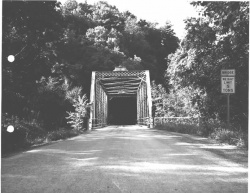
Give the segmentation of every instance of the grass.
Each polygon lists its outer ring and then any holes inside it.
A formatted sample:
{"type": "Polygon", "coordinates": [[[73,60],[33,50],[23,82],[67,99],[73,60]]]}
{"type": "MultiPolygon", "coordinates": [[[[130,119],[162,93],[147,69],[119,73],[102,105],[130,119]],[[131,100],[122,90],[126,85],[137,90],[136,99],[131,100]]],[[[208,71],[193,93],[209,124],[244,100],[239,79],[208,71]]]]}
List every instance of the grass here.
{"type": "Polygon", "coordinates": [[[56,141],[58,140],[70,138],[78,135],[83,133],[84,131],[85,130],[69,129],[61,128],[63,129],[60,129],[56,131],[52,131],[48,133],[46,137],[46,141],[56,141]]]}
{"type": "Polygon", "coordinates": [[[166,123],[162,125],[160,124],[156,125],[155,128],[159,129],[163,129],[168,131],[182,133],[187,134],[202,135],[202,131],[195,125],[189,125],[178,123],[166,123]]]}
{"type": "Polygon", "coordinates": [[[176,119],[171,118],[167,119],[164,119],[167,121],[161,122],[156,122],[155,124],[155,128],[157,129],[161,129],[173,132],[202,136],[217,140],[221,143],[226,143],[232,145],[236,145],[240,147],[248,147],[248,138],[247,134],[242,132],[241,130],[236,127],[238,126],[233,126],[231,125],[228,129],[227,125],[220,122],[219,121],[211,120],[209,122],[198,124],[198,122],[194,120],[193,122],[191,119],[188,121],[185,119],[176,119]]]}
{"type": "Polygon", "coordinates": [[[22,132],[18,131],[14,131],[13,133],[9,133],[5,131],[2,130],[2,154],[3,156],[10,153],[16,152],[35,146],[42,144],[48,143],[53,141],[62,140],[76,136],[77,136],[85,132],[84,130],[80,130],[64,128],[54,131],[46,132],[45,131],[43,135],[39,134],[35,135],[33,132],[33,136],[22,135],[22,132]]]}
{"type": "Polygon", "coordinates": [[[222,143],[228,143],[226,144],[236,145],[242,147],[247,147],[247,139],[244,139],[244,134],[242,132],[235,130],[229,130],[224,128],[218,127],[220,128],[215,128],[213,132],[211,133],[209,137],[218,141],[222,143]]]}
{"type": "Polygon", "coordinates": [[[82,129],[62,128],[55,130],[49,131],[49,132],[44,129],[35,121],[30,122],[23,120],[22,120],[17,117],[11,116],[12,117],[6,116],[2,116],[2,122],[1,126],[2,140],[1,139],[2,147],[2,156],[5,156],[7,154],[20,151],[29,148],[33,146],[63,139],[65,139],[76,136],[83,133],[85,131],[82,129]],[[13,125],[15,129],[14,128],[14,132],[11,133],[6,130],[9,125],[13,125]]]}

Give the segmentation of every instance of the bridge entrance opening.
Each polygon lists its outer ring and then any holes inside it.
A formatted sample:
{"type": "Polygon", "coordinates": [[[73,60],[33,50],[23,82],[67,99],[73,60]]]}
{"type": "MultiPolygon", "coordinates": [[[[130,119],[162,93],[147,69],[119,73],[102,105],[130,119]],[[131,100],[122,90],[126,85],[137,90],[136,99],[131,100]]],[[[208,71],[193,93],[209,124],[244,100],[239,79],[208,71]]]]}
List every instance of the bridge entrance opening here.
{"type": "Polygon", "coordinates": [[[113,97],[115,98],[111,98],[108,103],[108,124],[113,125],[135,125],[137,122],[137,102],[136,97],[113,97]]]}

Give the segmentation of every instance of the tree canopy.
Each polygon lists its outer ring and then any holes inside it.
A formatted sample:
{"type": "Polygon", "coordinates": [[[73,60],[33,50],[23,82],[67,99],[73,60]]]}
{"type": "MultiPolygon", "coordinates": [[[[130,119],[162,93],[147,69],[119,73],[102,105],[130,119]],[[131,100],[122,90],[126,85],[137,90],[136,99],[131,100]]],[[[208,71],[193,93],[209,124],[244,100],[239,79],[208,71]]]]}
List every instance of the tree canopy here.
{"type": "Polygon", "coordinates": [[[247,129],[248,115],[248,73],[249,69],[248,65],[249,57],[249,2],[193,2],[192,5],[202,7],[201,18],[190,18],[186,20],[186,26],[187,34],[177,51],[173,54],[169,56],[171,62],[167,69],[166,76],[174,88],[183,88],[191,86],[202,91],[194,97],[194,102],[200,102],[201,96],[205,96],[200,104],[200,109],[205,117],[218,117],[222,120],[226,121],[226,95],[221,93],[221,84],[220,73],[222,69],[236,69],[236,93],[230,95],[231,101],[230,107],[232,122],[240,124],[245,130],[247,129]]]}
{"type": "Polygon", "coordinates": [[[151,79],[163,84],[165,88],[169,87],[164,78],[164,72],[169,64],[168,55],[175,52],[178,46],[179,41],[174,32],[170,23],[161,28],[157,28],[155,24],[142,20],[138,21],[135,15],[129,12],[121,12],[115,7],[103,1],[91,5],[87,3],[79,3],[74,0],[69,0],[64,4],[54,1],[3,1],[3,34],[2,75],[3,85],[2,89],[3,103],[3,107],[2,112],[12,115],[17,115],[26,119],[36,119],[41,122],[48,128],[65,124],[66,111],[72,109],[72,101],[74,97],[70,99],[68,94],[78,90],[75,88],[81,88],[82,94],[89,94],[90,88],[91,72],[94,70],[113,70],[115,66],[124,65],[130,70],[137,69],[146,69],[151,71],[151,79]],[[14,55],[16,59],[12,63],[7,60],[9,55],[14,55]]]}
{"type": "Polygon", "coordinates": [[[25,119],[35,119],[43,124],[47,129],[66,124],[67,111],[73,110],[74,101],[78,100],[78,96],[89,95],[91,76],[91,71],[110,71],[121,64],[131,70],[139,69],[150,70],[154,98],[161,97],[163,102],[157,106],[157,116],[182,116],[197,115],[209,118],[218,118],[224,122],[226,118],[226,97],[221,92],[220,73],[221,69],[236,69],[236,92],[230,96],[231,100],[231,108],[232,122],[240,124],[246,131],[248,120],[248,72],[249,50],[249,2],[191,2],[193,6],[202,7],[199,18],[189,18],[185,21],[187,34],[181,43],[173,31],[171,23],[166,22],[165,26],[158,28],[156,24],[143,20],[138,20],[136,16],[128,11],[120,12],[118,8],[103,1],[94,4],[80,3],[74,0],[69,0],[64,4],[54,1],[3,1],[2,68],[2,100],[3,107],[2,112],[11,115],[16,115],[25,119]],[[11,63],[7,59],[9,55],[15,55],[15,60],[11,63]]]}

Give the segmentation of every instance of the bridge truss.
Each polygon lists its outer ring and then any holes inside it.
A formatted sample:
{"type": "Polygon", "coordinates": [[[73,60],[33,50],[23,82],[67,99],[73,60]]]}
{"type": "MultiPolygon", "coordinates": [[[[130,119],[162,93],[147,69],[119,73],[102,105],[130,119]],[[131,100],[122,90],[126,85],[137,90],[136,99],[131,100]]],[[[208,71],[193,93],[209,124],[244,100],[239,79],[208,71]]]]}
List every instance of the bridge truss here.
{"type": "Polygon", "coordinates": [[[108,115],[108,102],[114,97],[137,97],[137,124],[142,125],[147,125],[152,129],[152,107],[151,92],[149,70],[129,71],[93,71],[92,74],[91,86],[90,99],[92,106],[90,111],[89,128],[90,129],[98,127],[103,127],[107,125],[108,115]]]}

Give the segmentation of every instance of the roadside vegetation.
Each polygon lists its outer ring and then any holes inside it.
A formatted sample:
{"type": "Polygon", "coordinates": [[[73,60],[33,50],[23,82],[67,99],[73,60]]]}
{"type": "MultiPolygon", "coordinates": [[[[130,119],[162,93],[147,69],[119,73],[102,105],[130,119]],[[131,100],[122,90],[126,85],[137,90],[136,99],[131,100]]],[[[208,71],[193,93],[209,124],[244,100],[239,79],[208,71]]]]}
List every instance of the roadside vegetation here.
{"type": "Polygon", "coordinates": [[[168,131],[181,133],[186,134],[190,134],[205,137],[216,140],[220,143],[224,143],[237,146],[240,147],[248,148],[248,142],[247,135],[246,135],[237,126],[230,125],[230,129],[225,123],[222,123],[217,120],[211,120],[205,124],[201,122],[201,124],[197,123],[197,121],[190,118],[190,121],[183,121],[182,117],[178,119],[180,120],[174,120],[170,118],[166,118],[164,122],[163,123],[156,121],[155,122],[155,128],[168,131]]]}
{"type": "Polygon", "coordinates": [[[16,116],[10,116],[7,114],[3,115],[2,116],[2,155],[4,156],[7,154],[22,150],[35,146],[44,144],[49,143],[53,141],[61,140],[76,136],[85,132],[85,129],[72,129],[68,127],[63,127],[54,129],[49,131],[44,129],[43,127],[34,120],[33,122],[29,122],[25,120],[21,120],[16,116]],[[14,132],[8,132],[6,128],[11,124],[14,128],[14,132]]]}
{"type": "Polygon", "coordinates": [[[192,2],[193,6],[199,7],[201,18],[189,18],[185,21],[187,34],[181,41],[177,38],[170,22],[166,22],[164,26],[158,27],[156,23],[152,23],[142,19],[138,20],[136,16],[128,11],[122,13],[115,7],[103,1],[94,4],[80,3],[74,0],[69,0],[64,4],[54,1],[3,1],[2,52],[2,120],[1,124],[2,140],[2,152],[10,152],[19,148],[28,147],[32,145],[65,138],[77,135],[87,128],[89,106],[88,102],[92,71],[112,71],[116,66],[123,65],[129,70],[150,70],[152,85],[152,97],[154,101],[154,111],[155,117],[190,117],[200,120],[198,128],[182,123],[168,123],[168,129],[205,135],[239,145],[242,140],[247,144],[248,134],[248,84],[249,28],[249,2],[192,2]],[[226,96],[220,93],[220,69],[236,69],[236,92],[230,96],[231,127],[225,126],[226,120],[226,96]],[[13,125],[15,129],[12,133],[7,132],[8,125],[13,125]],[[14,55],[13,60],[8,60],[10,55],[14,55]]]}
{"type": "Polygon", "coordinates": [[[116,66],[123,65],[129,70],[150,69],[151,79],[166,86],[165,82],[164,73],[169,62],[166,58],[178,48],[179,39],[175,35],[170,23],[166,22],[164,26],[158,28],[156,23],[151,23],[144,20],[138,20],[136,16],[128,11],[122,13],[115,7],[103,1],[94,4],[80,3],[74,0],[69,0],[64,4],[54,1],[3,1],[2,66],[2,122],[1,126],[2,132],[2,148],[3,152],[9,151],[47,141],[65,138],[79,133],[87,127],[89,95],[92,71],[112,71],[116,66]],[[8,133],[7,128],[11,124],[15,129],[13,133],[8,133]],[[15,61],[7,61],[10,54],[15,61]]]}
{"type": "Polygon", "coordinates": [[[199,119],[199,127],[195,124],[191,126],[184,123],[173,122],[167,122],[163,127],[170,130],[186,133],[193,133],[208,136],[214,139],[232,144],[248,146],[248,106],[249,50],[249,2],[192,2],[191,4],[200,10],[200,18],[190,18],[186,20],[186,27],[187,33],[184,39],[181,41],[180,46],[175,53],[168,56],[170,62],[166,71],[165,77],[169,84],[167,89],[160,85],[152,84],[153,95],[156,117],[191,117],[191,119],[199,119]],[[221,78],[220,74],[222,69],[235,69],[236,73],[235,80],[235,93],[230,95],[230,124],[227,123],[227,95],[221,93],[221,78]]]}

